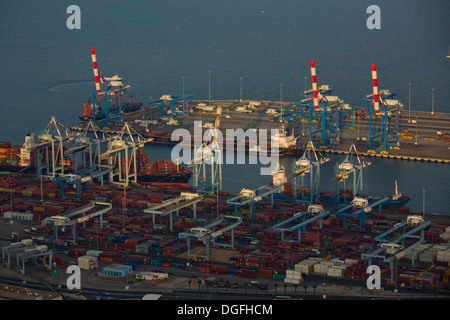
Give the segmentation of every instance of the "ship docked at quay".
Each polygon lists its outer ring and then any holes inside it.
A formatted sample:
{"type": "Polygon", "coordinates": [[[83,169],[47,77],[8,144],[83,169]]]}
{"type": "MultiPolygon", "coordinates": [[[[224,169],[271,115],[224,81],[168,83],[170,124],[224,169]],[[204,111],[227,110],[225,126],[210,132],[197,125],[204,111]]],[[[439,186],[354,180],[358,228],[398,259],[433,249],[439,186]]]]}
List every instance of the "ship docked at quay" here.
{"type": "MultiPolygon", "coordinates": [[[[188,183],[192,175],[192,171],[188,170],[183,166],[176,164],[169,160],[159,160],[152,162],[148,162],[148,156],[139,149],[137,152],[137,182],[145,184],[150,183],[188,183]]],[[[0,173],[4,175],[11,173],[31,173],[35,174],[37,169],[36,164],[36,146],[38,142],[36,134],[31,133],[26,136],[24,144],[16,146],[8,142],[0,142],[0,173]]],[[[66,156],[62,161],[65,166],[65,173],[72,173],[78,171],[73,166],[72,160],[66,156]]],[[[121,163],[123,171],[125,171],[125,158],[121,163]]],[[[61,166],[60,160],[55,166],[61,166]]],[[[107,165],[107,161],[103,161],[102,165],[107,165]]],[[[67,153],[67,147],[63,148],[67,153]]],[[[57,149],[54,153],[58,153],[57,149]]],[[[130,172],[133,173],[133,168],[130,172]]]]}

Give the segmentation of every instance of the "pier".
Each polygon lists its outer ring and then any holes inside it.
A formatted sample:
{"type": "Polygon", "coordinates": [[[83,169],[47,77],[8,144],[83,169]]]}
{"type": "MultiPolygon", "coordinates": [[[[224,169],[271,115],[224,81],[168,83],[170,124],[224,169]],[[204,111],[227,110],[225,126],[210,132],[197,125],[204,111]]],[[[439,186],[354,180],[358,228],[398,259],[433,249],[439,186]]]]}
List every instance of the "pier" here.
{"type": "MultiPolygon", "coordinates": [[[[349,144],[355,144],[361,155],[369,157],[450,164],[450,114],[402,110],[399,125],[398,137],[399,145],[386,151],[377,152],[369,149],[368,136],[368,118],[363,114],[353,115],[348,113],[343,117],[339,140],[320,147],[321,151],[333,154],[347,154],[349,144]]],[[[183,128],[194,134],[194,121],[201,121],[204,126],[203,130],[207,129],[209,124],[213,124],[216,116],[215,107],[220,104],[223,110],[219,129],[223,132],[227,129],[241,129],[245,131],[249,129],[278,129],[282,124],[276,116],[280,114],[281,106],[284,110],[295,107],[293,102],[268,101],[255,101],[260,105],[252,105],[248,107],[252,100],[241,101],[237,100],[216,100],[208,101],[196,100],[189,101],[188,114],[182,115],[160,117],[160,107],[148,107],[138,111],[124,115],[124,121],[128,122],[136,131],[147,130],[164,134],[170,138],[170,134],[177,128],[183,128]],[[247,106],[248,112],[242,112],[242,106],[247,106]]],[[[308,120],[297,116],[290,119],[284,123],[298,139],[296,144],[305,146],[308,142],[308,120]]],[[[121,126],[116,124],[102,126],[100,122],[97,126],[100,132],[117,133],[121,131],[121,126]]],[[[73,126],[73,130],[81,130],[82,125],[73,126]]]]}

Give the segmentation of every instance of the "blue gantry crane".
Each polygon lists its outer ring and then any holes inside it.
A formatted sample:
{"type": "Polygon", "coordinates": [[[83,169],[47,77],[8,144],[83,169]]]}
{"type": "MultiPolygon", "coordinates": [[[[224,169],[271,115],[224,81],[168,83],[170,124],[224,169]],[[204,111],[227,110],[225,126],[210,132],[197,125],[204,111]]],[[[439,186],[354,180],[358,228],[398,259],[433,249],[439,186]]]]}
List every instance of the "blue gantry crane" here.
{"type": "Polygon", "coordinates": [[[301,232],[307,228],[307,226],[311,224],[316,221],[319,221],[319,228],[322,229],[322,221],[329,216],[330,211],[325,211],[322,206],[316,205],[309,205],[308,211],[295,213],[292,217],[278,223],[272,226],[273,229],[281,231],[281,241],[294,242],[294,240],[285,239],[285,232],[297,232],[297,241],[300,242],[301,240],[301,232]]]}
{"type": "Polygon", "coordinates": [[[188,108],[187,101],[192,99],[194,97],[191,95],[182,94],[178,96],[163,95],[159,100],[155,101],[149,102],[149,106],[154,107],[154,106],[158,107],[158,113],[160,118],[172,118],[176,115],[188,115],[188,108]],[[179,109],[180,104],[182,106],[182,110],[179,109]],[[168,113],[167,106],[170,110],[170,113],[168,113]]]}
{"type": "Polygon", "coordinates": [[[378,246],[371,252],[361,254],[361,259],[368,260],[369,265],[372,265],[372,260],[376,259],[380,259],[384,262],[389,264],[390,271],[390,276],[387,280],[393,281],[394,273],[394,263],[398,260],[403,257],[409,252],[411,252],[412,267],[415,267],[415,249],[420,245],[425,243],[424,237],[424,233],[431,225],[431,221],[425,221],[422,216],[416,216],[412,215],[408,216],[407,220],[396,225],[391,229],[379,235],[374,239],[380,242],[378,246]],[[405,248],[405,240],[410,239],[416,240],[414,243],[405,248]],[[388,235],[401,231],[402,233],[388,240],[388,235]],[[420,235],[416,234],[420,231],[420,235]]]}
{"type": "Polygon", "coordinates": [[[250,216],[253,217],[255,216],[255,207],[257,202],[262,200],[263,197],[270,196],[271,198],[271,208],[275,207],[274,206],[274,194],[279,193],[282,189],[282,185],[277,186],[272,186],[274,187],[264,186],[260,187],[255,190],[246,189],[242,189],[238,196],[232,198],[227,200],[227,204],[235,206],[235,215],[240,215],[238,208],[238,206],[244,206],[249,205],[250,209],[250,216]]]}
{"type": "Polygon", "coordinates": [[[403,108],[403,104],[398,101],[393,99],[396,95],[388,90],[384,90],[378,91],[378,85],[376,65],[372,64],[373,93],[369,95],[365,98],[369,121],[369,148],[368,152],[373,153],[379,152],[382,154],[387,154],[389,149],[399,149],[399,126],[401,111],[403,108]]]}

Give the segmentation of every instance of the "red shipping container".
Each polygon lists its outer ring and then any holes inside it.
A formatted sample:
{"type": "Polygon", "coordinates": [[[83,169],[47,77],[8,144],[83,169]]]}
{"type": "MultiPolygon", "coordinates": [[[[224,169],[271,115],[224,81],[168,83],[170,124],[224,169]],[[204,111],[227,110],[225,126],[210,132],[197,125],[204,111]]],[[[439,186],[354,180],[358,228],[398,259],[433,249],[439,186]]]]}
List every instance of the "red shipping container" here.
{"type": "Polygon", "coordinates": [[[254,278],[255,275],[255,271],[250,269],[243,269],[239,270],[238,276],[242,278],[247,278],[249,279],[254,278]]]}

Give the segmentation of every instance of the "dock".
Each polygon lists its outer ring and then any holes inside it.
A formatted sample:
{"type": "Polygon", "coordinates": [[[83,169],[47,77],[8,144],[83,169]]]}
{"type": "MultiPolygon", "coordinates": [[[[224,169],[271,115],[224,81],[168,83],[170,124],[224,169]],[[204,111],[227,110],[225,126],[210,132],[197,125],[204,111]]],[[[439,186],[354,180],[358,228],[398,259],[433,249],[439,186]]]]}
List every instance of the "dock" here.
{"type": "MultiPolygon", "coordinates": [[[[352,120],[350,114],[343,119],[343,123],[346,127],[341,130],[339,142],[332,143],[320,147],[324,152],[334,154],[346,154],[350,145],[354,144],[363,156],[380,158],[450,164],[450,113],[437,113],[431,114],[431,112],[402,110],[400,119],[398,135],[398,145],[385,151],[377,152],[369,149],[368,138],[368,120],[362,117],[358,117],[352,120]]],[[[171,133],[178,128],[184,128],[194,135],[194,121],[201,121],[203,125],[208,124],[213,124],[216,116],[214,111],[217,104],[222,106],[222,113],[220,123],[220,129],[224,134],[226,129],[241,129],[245,131],[251,129],[267,129],[269,134],[271,129],[278,129],[282,123],[274,121],[274,114],[267,110],[275,110],[279,111],[281,106],[288,109],[295,104],[291,102],[267,101],[257,101],[259,105],[252,106],[251,113],[245,113],[237,111],[239,107],[248,106],[253,100],[240,101],[236,100],[216,100],[208,101],[196,100],[189,102],[189,114],[171,117],[170,114],[163,118],[159,116],[157,107],[149,107],[124,115],[124,121],[128,122],[136,131],[147,130],[164,134],[170,138],[171,133]],[[170,119],[177,119],[176,125],[171,124],[170,119]],[[207,105],[204,109],[197,109],[198,105],[207,105]]],[[[297,117],[285,125],[293,131],[294,136],[300,136],[296,144],[305,146],[308,142],[308,120],[297,117]]],[[[121,126],[115,125],[102,126],[100,121],[98,127],[100,132],[117,133],[121,130],[121,126]]],[[[81,130],[82,125],[72,127],[73,130],[81,130]]],[[[207,128],[202,128],[204,132],[207,128]]]]}

